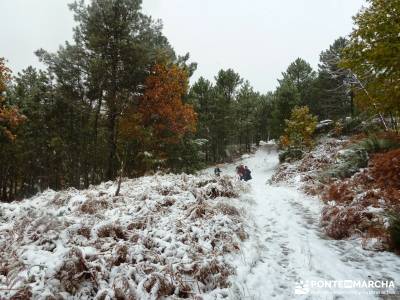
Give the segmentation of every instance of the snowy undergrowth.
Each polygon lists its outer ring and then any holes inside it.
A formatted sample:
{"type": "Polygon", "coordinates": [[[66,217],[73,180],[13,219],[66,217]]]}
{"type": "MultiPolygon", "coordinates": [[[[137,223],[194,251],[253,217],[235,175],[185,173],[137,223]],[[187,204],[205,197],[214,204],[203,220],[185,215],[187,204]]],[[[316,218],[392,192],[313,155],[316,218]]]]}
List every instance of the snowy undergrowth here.
{"type": "Polygon", "coordinates": [[[236,207],[240,193],[246,190],[248,185],[236,182],[234,178],[227,176],[216,178],[210,175],[158,175],[123,181],[120,196],[114,197],[116,187],[111,181],[82,191],[71,189],[60,192],[49,190],[23,202],[0,205],[0,298],[28,299],[32,297],[36,299],[129,299],[192,298],[201,299],[205,295],[225,295],[229,284],[229,278],[235,271],[227,261],[225,255],[239,251],[241,241],[247,238],[242,214],[236,207]]]}
{"type": "Polygon", "coordinates": [[[391,249],[388,231],[388,220],[387,213],[398,207],[398,201],[392,199],[398,199],[399,189],[389,187],[390,176],[385,176],[394,171],[394,167],[389,165],[382,178],[387,178],[387,182],[383,179],[379,180],[384,183],[378,184],[378,178],[371,173],[375,164],[378,169],[382,168],[381,163],[374,163],[374,154],[370,160],[367,168],[360,168],[359,159],[368,162],[368,157],[357,156],[354,160],[354,144],[347,139],[325,138],[320,140],[317,146],[300,160],[293,163],[287,163],[281,164],[272,179],[273,183],[288,184],[300,188],[307,194],[320,197],[325,203],[321,213],[320,224],[328,236],[335,239],[354,238],[360,238],[361,244],[364,249],[381,251],[391,249]]]}
{"type": "Polygon", "coordinates": [[[338,154],[349,141],[345,139],[325,138],[320,140],[314,149],[308,153],[300,160],[290,163],[281,163],[270,181],[274,183],[282,183],[294,186],[300,186],[308,194],[317,195],[322,189],[324,185],[321,181],[321,173],[327,169],[330,166],[336,163],[338,154]]]}

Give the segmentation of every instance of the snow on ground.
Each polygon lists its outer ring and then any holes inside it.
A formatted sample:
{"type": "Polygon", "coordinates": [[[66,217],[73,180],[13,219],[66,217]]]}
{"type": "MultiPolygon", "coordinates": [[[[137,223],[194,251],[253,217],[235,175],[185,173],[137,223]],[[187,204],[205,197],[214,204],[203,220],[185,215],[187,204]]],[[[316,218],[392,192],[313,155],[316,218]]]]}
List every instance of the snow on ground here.
{"type": "Polygon", "coordinates": [[[208,175],[192,176],[184,175],[158,175],[123,181],[120,196],[114,197],[116,186],[111,181],[82,191],[71,189],[60,192],[49,191],[19,203],[0,204],[0,299],[6,299],[17,294],[16,299],[71,299],[159,299],[164,297],[187,298],[207,294],[213,298],[227,296],[228,278],[235,271],[225,260],[226,253],[238,251],[241,241],[247,238],[239,211],[232,205],[247,185],[235,181],[233,177],[225,176],[218,178],[208,175]]]}
{"type": "MultiPolygon", "coordinates": [[[[320,230],[319,219],[323,204],[317,198],[308,196],[299,190],[300,182],[296,186],[292,180],[292,185],[284,184],[274,185],[269,182],[278,164],[278,154],[265,145],[258,150],[256,154],[241,161],[252,170],[251,192],[247,195],[247,203],[248,223],[246,230],[249,234],[250,238],[244,242],[239,255],[231,257],[232,264],[237,267],[237,275],[232,280],[232,285],[229,299],[369,299],[375,299],[377,295],[372,295],[375,291],[371,289],[336,289],[332,288],[320,289],[309,287],[314,281],[373,280],[393,280],[400,299],[400,257],[392,253],[386,252],[372,252],[364,250],[359,246],[360,242],[356,240],[330,240],[320,230]],[[295,294],[295,286],[300,287],[304,295],[295,294]]],[[[229,165],[222,169],[224,173],[231,174],[234,170],[234,165],[229,165]]],[[[395,289],[388,289],[393,294],[395,289]]]]}
{"type": "Polygon", "coordinates": [[[319,221],[322,204],[317,198],[308,196],[301,192],[299,180],[272,185],[270,180],[278,166],[278,156],[272,144],[264,143],[254,155],[246,155],[238,162],[224,166],[221,178],[214,178],[212,168],[197,176],[179,175],[159,175],[124,181],[120,197],[114,197],[115,185],[109,182],[83,191],[71,189],[61,192],[49,191],[20,203],[2,204],[0,208],[0,274],[0,299],[16,293],[32,293],[34,299],[164,299],[190,298],[207,300],[218,299],[374,299],[379,297],[365,292],[374,292],[373,288],[366,289],[312,288],[311,281],[336,280],[339,284],[345,280],[394,280],[397,290],[400,285],[400,258],[393,253],[365,251],[357,240],[330,240],[321,232],[319,221]],[[245,163],[252,171],[253,180],[248,183],[240,183],[231,177],[238,163],[245,163]],[[31,290],[20,290],[28,285],[31,290]]]}

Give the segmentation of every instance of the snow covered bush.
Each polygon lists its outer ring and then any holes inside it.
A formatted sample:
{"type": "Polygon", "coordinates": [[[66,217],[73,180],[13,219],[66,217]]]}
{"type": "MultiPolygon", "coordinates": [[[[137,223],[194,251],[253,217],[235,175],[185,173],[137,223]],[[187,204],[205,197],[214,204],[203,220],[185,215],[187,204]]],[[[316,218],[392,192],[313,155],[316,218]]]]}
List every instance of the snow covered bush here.
{"type": "Polygon", "coordinates": [[[323,137],[318,140],[314,149],[307,153],[303,153],[303,157],[299,160],[290,162],[287,161],[280,164],[277,170],[272,178],[272,182],[278,183],[284,181],[286,182],[294,180],[298,175],[304,183],[303,188],[309,193],[316,194],[311,191],[316,184],[322,184],[320,181],[320,177],[321,173],[334,163],[338,151],[342,149],[346,141],[330,138],[323,137]]]}
{"type": "Polygon", "coordinates": [[[322,225],[325,229],[326,233],[331,237],[335,239],[340,239],[348,237],[355,231],[361,222],[364,216],[360,212],[360,210],[353,207],[348,207],[332,205],[330,206],[326,206],[323,210],[321,220],[322,225]]]}
{"type": "Polygon", "coordinates": [[[123,181],[120,196],[114,196],[116,184],[109,182],[81,191],[73,189],[59,192],[49,191],[18,203],[2,204],[0,218],[0,298],[28,299],[32,298],[61,299],[71,298],[80,299],[158,299],[172,295],[175,299],[190,298],[225,289],[229,286],[229,277],[236,271],[226,262],[225,255],[239,250],[243,239],[247,238],[242,214],[235,206],[239,195],[245,188],[245,184],[225,175],[219,178],[208,175],[157,175],[123,181]]]}
{"type": "Polygon", "coordinates": [[[369,138],[363,136],[353,137],[351,141],[322,137],[316,147],[299,161],[281,164],[272,179],[276,183],[280,182],[291,183],[302,182],[302,188],[306,193],[320,196],[325,203],[321,215],[320,223],[327,235],[336,239],[342,239],[356,236],[362,238],[362,245],[365,249],[376,250],[389,250],[397,247],[394,242],[397,238],[397,226],[393,225],[389,231],[389,219],[387,212],[400,212],[400,149],[390,150],[397,145],[398,139],[397,135],[385,133],[369,138]]]}
{"type": "Polygon", "coordinates": [[[362,148],[355,147],[351,149],[346,149],[339,152],[336,163],[330,167],[327,171],[323,173],[322,177],[326,180],[328,180],[331,178],[347,178],[357,172],[362,168],[366,167],[368,163],[368,153],[362,148]]]}
{"type": "Polygon", "coordinates": [[[367,167],[370,156],[375,153],[384,152],[400,147],[400,142],[397,136],[389,135],[384,135],[381,137],[373,136],[365,138],[350,145],[338,153],[337,160],[323,175],[324,179],[337,178],[347,178],[359,171],[362,168],[367,167]]]}
{"type": "MultiPolygon", "coordinates": [[[[324,208],[322,216],[322,223],[328,235],[334,238],[341,238],[348,237],[355,234],[360,235],[364,238],[364,244],[369,245],[368,240],[373,239],[379,244],[373,246],[374,250],[384,250],[389,249],[391,243],[397,249],[396,242],[398,236],[397,225],[392,225],[388,231],[386,211],[400,211],[400,149],[372,155],[367,168],[356,173],[348,179],[334,182],[327,186],[321,197],[330,204],[333,200],[334,205],[329,204],[324,208]]],[[[370,151],[382,151],[382,149],[390,149],[394,143],[390,142],[383,142],[379,140],[363,140],[366,149],[370,149],[370,151]]],[[[396,224],[397,218],[389,218],[392,224],[396,224]]]]}

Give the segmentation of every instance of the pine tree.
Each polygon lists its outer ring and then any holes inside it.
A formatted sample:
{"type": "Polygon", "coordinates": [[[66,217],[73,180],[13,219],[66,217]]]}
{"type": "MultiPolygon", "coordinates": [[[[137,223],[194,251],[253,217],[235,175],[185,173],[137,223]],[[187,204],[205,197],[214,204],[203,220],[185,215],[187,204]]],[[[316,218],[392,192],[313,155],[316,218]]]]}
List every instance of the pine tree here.
{"type": "Polygon", "coordinates": [[[265,95],[259,95],[258,105],[257,105],[255,113],[255,121],[256,141],[262,140],[266,141],[272,138],[273,134],[272,129],[273,131],[273,108],[274,96],[272,92],[270,92],[265,95]]]}
{"type": "Polygon", "coordinates": [[[122,113],[128,104],[135,101],[140,93],[143,82],[149,72],[149,67],[160,61],[167,61],[174,58],[174,53],[167,40],[161,33],[161,24],[154,23],[151,18],[141,13],[141,0],[94,0],[86,7],[83,1],[72,5],[78,25],[76,29],[75,40],[78,45],[83,45],[85,52],[89,53],[87,64],[89,70],[90,78],[101,84],[94,83],[90,85],[99,89],[96,93],[104,102],[107,110],[108,152],[106,178],[111,179],[115,178],[117,167],[116,160],[118,133],[117,124],[122,113]]]}
{"type": "Polygon", "coordinates": [[[300,94],[299,93],[296,86],[293,82],[285,80],[280,82],[280,85],[275,92],[274,96],[272,118],[272,127],[273,135],[275,138],[280,136],[284,129],[284,120],[289,118],[291,112],[294,107],[301,104],[300,94]]]}
{"type": "Polygon", "coordinates": [[[279,85],[275,92],[272,117],[272,129],[274,137],[279,137],[283,132],[285,124],[284,125],[284,120],[289,118],[292,110],[296,105],[306,105],[310,107],[312,111],[314,110],[318,110],[318,104],[315,100],[314,92],[314,85],[316,74],[308,63],[299,57],[294,62],[290,64],[286,71],[282,73],[283,78],[278,80],[279,85]]]}
{"type": "Polygon", "coordinates": [[[315,98],[318,99],[318,110],[314,111],[323,119],[337,119],[344,118],[348,116],[354,116],[355,112],[354,109],[353,96],[351,82],[351,75],[348,70],[344,69],[340,66],[340,62],[343,57],[343,51],[346,47],[347,41],[345,38],[339,38],[326,50],[321,53],[319,66],[318,77],[315,83],[315,98]]]}
{"type": "Polygon", "coordinates": [[[203,147],[205,163],[212,160],[211,155],[212,149],[215,145],[216,141],[214,141],[213,137],[213,133],[216,127],[216,120],[215,115],[216,109],[215,94],[215,90],[211,82],[201,77],[192,85],[189,95],[189,100],[194,106],[198,116],[198,124],[196,136],[200,139],[204,139],[203,147]]]}
{"type": "Polygon", "coordinates": [[[12,199],[16,192],[17,187],[16,178],[16,163],[15,154],[18,148],[16,144],[16,131],[21,124],[25,121],[26,117],[21,114],[14,102],[12,97],[10,97],[11,92],[10,88],[11,82],[11,70],[6,66],[4,58],[0,58],[0,201],[4,201],[12,199]]]}
{"type": "Polygon", "coordinates": [[[313,82],[316,77],[316,72],[312,68],[309,63],[304,60],[298,57],[294,62],[290,64],[286,71],[287,72],[282,73],[283,77],[281,80],[278,80],[281,85],[288,83],[293,84],[296,88],[300,98],[300,105],[307,105],[311,107],[317,106],[316,105],[312,98],[312,92],[313,82]]]}
{"type": "Polygon", "coordinates": [[[259,104],[259,94],[255,92],[248,81],[245,81],[238,92],[235,116],[235,125],[236,131],[235,135],[238,136],[238,144],[245,146],[244,151],[251,151],[251,144],[255,142],[257,133],[255,130],[256,111],[259,104]]]}
{"type": "Polygon", "coordinates": [[[213,147],[214,160],[218,161],[225,158],[227,154],[226,151],[228,145],[234,143],[234,128],[233,124],[235,124],[234,111],[234,105],[239,87],[243,81],[238,73],[234,72],[231,68],[227,70],[220,70],[215,78],[216,84],[215,82],[216,103],[214,111],[215,117],[215,122],[214,139],[216,143],[213,147]]]}

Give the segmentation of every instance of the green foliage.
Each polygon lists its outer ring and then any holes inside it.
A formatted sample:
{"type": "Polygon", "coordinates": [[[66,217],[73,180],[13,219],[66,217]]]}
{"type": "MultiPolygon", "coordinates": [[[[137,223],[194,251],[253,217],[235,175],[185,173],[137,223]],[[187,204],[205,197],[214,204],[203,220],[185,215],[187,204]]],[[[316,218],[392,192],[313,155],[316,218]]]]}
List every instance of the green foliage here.
{"type": "Polygon", "coordinates": [[[394,139],[384,138],[378,138],[375,136],[371,136],[371,137],[364,139],[361,141],[352,145],[343,151],[338,155],[336,164],[331,167],[330,169],[323,173],[322,177],[327,178],[347,178],[351,176],[357,172],[362,168],[364,168],[368,166],[369,155],[374,153],[383,152],[398,148],[400,147],[400,143],[394,139]]]}
{"type": "Polygon", "coordinates": [[[235,134],[239,139],[239,145],[244,144],[245,148],[244,150],[248,152],[251,150],[251,143],[254,142],[254,135],[256,134],[254,130],[254,126],[256,122],[256,109],[259,103],[260,95],[254,91],[247,80],[242,86],[238,93],[237,100],[235,107],[235,121],[232,123],[235,124],[235,134]]]}
{"type": "Polygon", "coordinates": [[[312,68],[309,63],[304,60],[298,57],[294,62],[290,64],[286,71],[282,74],[284,79],[278,80],[281,85],[286,83],[290,83],[294,85],[299,96],[299,104],[304,105],[309,107],[313,107],[313,100],[311,96],[312,92],[312,88],[313,82],[316,77],[316,72],[312,68]]]}
{"type": "Polygon", "coordinates": [[[115,178],[119,166],[117,157],[119,132],[118,127],[119,120],[124,110],[142,91],[143,84],[153,65],[171,61],[175,59],[175,55],[166,38],[161,32],[162,28],[161,23],[156,23],[148,16],[141,12],[141,0],[93,0],[87,4],[83,2],[76,2],[70,6],[74,13],[77,24],[74,37],[74,44],[68,43],[55,54],[50,54],[42,50],[37,51],[38,56],[54,73],[63,92],[69,93],[63,97],[86,99],[92,104],[97,104],[100,110],[95,118],[100,118],[100,112],[105,115],[105,122],[107,150],[106,157],[102,159],[108,164],[105,174],[107,180],[115,178]]]}
{"type": "Polygon", "coordinates": [[[291,147],[287,149],[280,152],[279,155],[279,159],[280,163],[297,161],[298,160],[302,159],[302,158],[304,155],[304,151],[298,148],[293,148],[291,147]]]}
{"type": "Polygon", "coordinates": [[[342,124],[343,129],[342,130],[342,135],[349,135],[363,133],[369,135],[382,131],[382,127],[380,122],[378,119],[374,118],[371,119],[369,116],[364,113],[360,113],[354,118],[348,117],[343,120],[337,121],[342,124]]]}
{"type": "Polygon", "coordinates": [[[321,53],[318,76],[314,83],[314,97],[319,101],[312,107],[312,111],[317,114],[322,119],[327,119],[338,120],[349,116],[353,116],[356,114],[353,101],[353,94],[351,90],[350,79],[350,72],[340,67],[340,61],[343,56],[343,51],[347,44],[347,40],[341,37],[334,41],[334,43],[326,50],[321,53]]]}
{"type": "Polygon", "coordinates": [[[400,142],[394,139],[384,138],[379,138],[375,136],[371,136],[371,137],[365,139],[358,143],[354,148],[359,148],[364,150],[369,153],[373,153],[389,151],[400,147],[400,142]]]}
{"type": "Polygon", "coordinates": [[[298,160],[302,158],[305,150],[309,150],[313,145],[313,135],[316,129],[317,122],[317,118],[315,116],[311,115],[307,106],[301,107],[296,107],[292,111],[291,116],[289,120],[285,120],[286,124],[286,127],[284,131],[284,135],[280,137],[280,146],[283,150],[279,155],[280,162],[289,162],[298,160]]]}
{"type": "Polygon", "coordinates": [[[317,78],[317,74],[307,62],[300,58],[299,58],[290,64],[286,71],[282,73],[282,79],[278,79],[279,85],[274,94],[273,106],[272,111],[271,127],[274,137],[276,138],[282,135],[285,127],[285,122],[283,121],[290,117],[291,112],[295,106],[308,106],[312,112],[316,114],[319,112],[315,89],[315,83],[317,78]]]}
{"type": "Polygon", "coordinates": [[[204,159],[204,154],[201,150],[204,145],[206,141],[202,140],[185,137],[179,144],[175,144],[169,145],[169,148],[167,150],[168,155],[167,164],[171,169],[172,171],[177,172],[193,173],[199,170],[205,166],[204,159]]]}
{"type": "Polygon", "coordinates": [[[248,81],[243,81],[237,73],[230,69],[226,70],[221,70],[215,78],[215,85],[201,77],[192,87],[188,99],[193,104],[198,114],[198,130],[196,134],[196,138],[208,140],[202,149],[205,154],[204,159],[205,162],[218,162],[225,159],[229,156],[229,148],[234,145],[237,145],[241,151],[250,151],[251,144],[257,142],[260,138],[268,136],[268,115],[270,112],[270,102],[268,98],[255,92],[248,81]]]}
{"type": "Polygon", "coordinates": [[[294,107],[300,104],[300,95],[294,83],[285,81],[280,83],[280,85],[277,89],[274,96],[273,108],[272,117],[272,130],[276,138],[283,133],[285,127],[285,123],[284,121],[290,117],[291,112],[294,107]]]}
{"type": "MultiPolygon", "coordinates": [[[[55,53],[39,50],[35,53],[48,68],[44,71],[38,71],[31,67],[18,74],[7,93],[7,101],[11,104],[19,107],[28,120],[17,129],[18,138],[13,146],[0,142],[0,196],[2,200],[7,200],[25,197],[47,188],[60,189],[71,186],[78,188],[87,187],[105,180],[115,179],[122,161],[126,161],[126,176],[139,176],[154,162],[145,152],[138,140],[124,141],[121,137],[120,119],[127,107],[137,109],[138,99],[143,92],[144,83],[156,63],[175,63],[189,74],[193,73],[196,64],[188,64],[189,55],[176,58],[173,50],[162,32],[161,23],[155,22],[141,11],[141,0],[93,0],[88,2],[81,1],[71,5],[77,23],[73,42],[68,42],[55,53]]],[[[168,155],[176,155],[190,162],[192,167],[196,167],[197,153],[194,149],[191,140],[185,136],[182,140],[179,148],[169,150],[168,155]]],[[[178,165],[166,159],[156,162],[164,167],[179,170],[178,165]]],[[[151,140],[151,131],[144,128],[144,136],[151,140]]]]}
{"type": "Polygon", "coordinates": [[[226,157],[226,146],[234,142],[233,135],[235,129],[232,125],[235,121],[234,108],[240,86],[243,81],[238,74],[231,69],[225,70],[220,70],[218,74],[215,78],[215,84],[214,88],[215,94],[215,104],[213,114],[214,114],[215,126],[212,130],[213,132],[213,138],[211,141],[213,145],[213,153],[214,161],[218,161],[226,157]]]}
{"type": "Polygon", "coordinates": [[[362,84],[362,88],[357,94],[357,101],[360,107],[368,111],[384,113],[400,118],[400,91],[398,82],[400,81],[400,61],[398,57],[400,46],[399,31],[400,33],[400,1],[396,0],[392,1],[380,0],[368,0],[368,5],[361,10],[354,18],[355,24],[349,43],[344,52],[344,56],[342,60],[342,66],[349,68],[355,73],[362,84]]]}
{"type": "MultiPolygon", "coordinates": [[[[207,163],[221,161],[227,158],[229,149],[237,149],[241,152],[250,150],[253,143],[282,136],[282,144],[286,150],[279,155],[282,161],[298,159],[314,144],[312,138],[316,125],[316,115],[321,119],[336,120],[336,135],[375,131],[375,122],[366,122],[354,105],[353,100],[376,113],[383,111],[395,127],[400,115],[400,66],[398,57],[400,1],[368,0],[370,4],[355,17],[356,26],[349,41],[341,37],[320,55],[320,64],[317,73],[304,59],[298,58],[283,72],[276,90],[263,95],[255,91],[248,82],[232,69],[220,70],[212,83],[202,77],[192,85],[188,94],[180,95],[183,104],[192,104],[197,115],[198,131],[183,135],[167,137],[178,141],[173,144],[158,141],[156,146],[163,150],[161,156],[145,145],[155,144],[154,131],[148,126],[137,126],[139,102],[146,88],[146,80],[155,65],[175,65],[191,76],[197,65],[189,62],[189,55],[176,56],[166,37],[162,33],[162,25],[143,13],[140,0],[93,0],[76,2],[71,5],[77,23],[73,42],[64,44],[55,54],[40,50],[36,54],[47,67],[46,71],[38,71],[30,67],[19,74],[7,90],[7,105],[18,107],[28,120],[14,132],[19,137],[13,146],[0,141],[0,188],[2,200],[26,196],[49,187],[55,189],[71,186],[79,188],[115,178],[124,160],[125,176],[139,176],[147,170],[160,167],[176,171],[192,172],[207,163]],[[142,137],[125,139],[122,121],[129,107],[133,124],[129,130],[142,137]],[[363,92],[357,92],[354,83],[354,73],[364,86],[363,92]]],[[[337,167],[328,171],[337,177],[347,177],[366,164],[369,153],[397,147],[390,142],[372,138],[340,154],[337,167]]],[[[158,113],[161,103],[157,97],[163,97],[169,109],[168,100],[174,98],[159,92],[149,97],[154,103],[148,117],[151,123],[177,127],[158,113]]],[[[0,78],[0,91],[5,90],[4,78],[0,78]]],[[[166,109],[166,113],[173,116],[174,110],[166,109]]],[[[4,102],[4,95],[0,95],[0,102],[4,102]]]]}
{"type": "Polygon", "coordinates": [[[353,148],[344,150],[338,155],[336,163],[326,171],[322,173],[322,178],[326,180],[330,178],[341,178],[341,179],[350,177],[361,169],[367,167],[368,163],[368,154],[366,150],[362,148],[355,147],[353,148]]]}
{"type": "Polygon", "coordinates": [[[359,133],[363,132],[362,131],[362,123],[363,121],[361,117],[357,116],[358,117],[350,118],[346,118],[342,121],[343,125],[343,128],[342,133],[345,135],[349,135],[359,133]]]}
{"type": "Polygon", "coordinates": [[[256,141],[262,140],[267,141],[274,135],[272,131],[273,129],[273,106],[274,96],[272,92],[269,92],[265,95],[259,95],[258,99],[255,102],[254,116],[255,120],[253,126],[253,127],[256,132],[256,141]]]}

